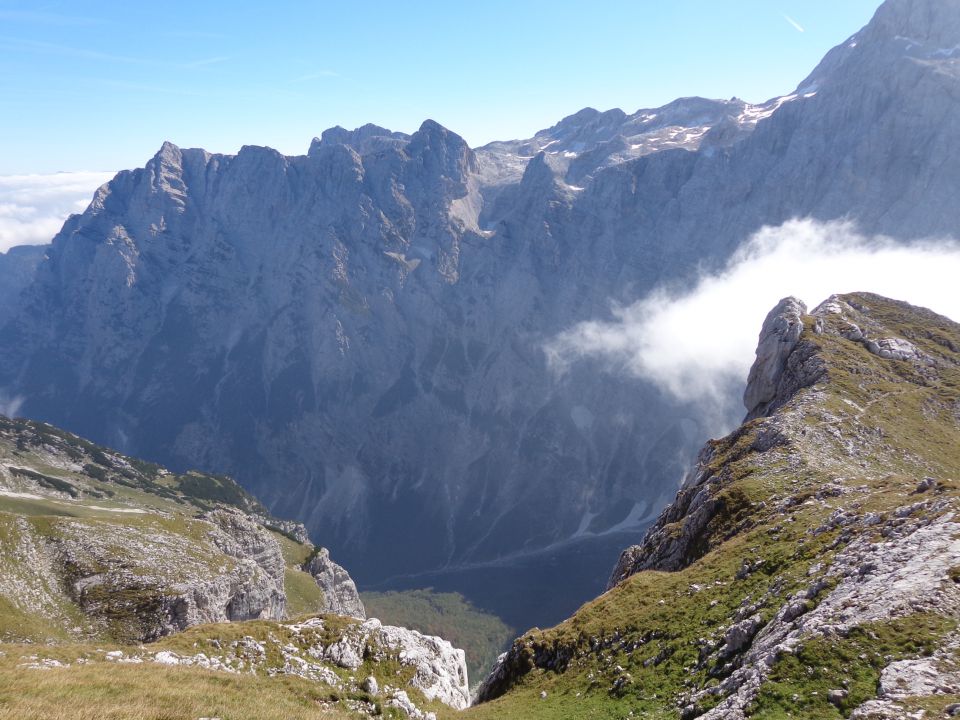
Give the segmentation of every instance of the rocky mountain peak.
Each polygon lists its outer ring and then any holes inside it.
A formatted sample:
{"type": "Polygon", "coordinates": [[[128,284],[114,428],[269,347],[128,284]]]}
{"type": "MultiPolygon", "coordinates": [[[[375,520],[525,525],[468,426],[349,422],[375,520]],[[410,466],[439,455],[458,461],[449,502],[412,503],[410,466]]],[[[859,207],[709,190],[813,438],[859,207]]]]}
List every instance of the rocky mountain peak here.
{"type": "Polygon", "coordinates": [[[390,148],[403,147],[410,139],[409,135],[369,123],[351,131],[339,126],[324,130],[320,138],[314,138],[308,152],[309,157],[315,155],[321,148],[338,145],[347,145],[362,155],[390,148]]]}
{"type": "Polygon", "coordinates": [[[786,369],[787,360],[798,342],[803,329],[803,317],[806,313],[806,307],[803,302],[793,297],[788,297],[781,300],[768,314],[762,326],[755,361],[750,371],[744,397],[744,403],[748,411],[747,418],[751,419],[767,413],[784,394],[780,390],[779,385],[786,369]]]}
{"type": "Polygon", "coordinates": [[[157,162],[173,165],[179,165],[181,161],[181,149],[176,145],[170,141],[164,141],[154,157],[157,162]]]}
{"type": "Polygon", "coordinates": [[[880,38],[936,44],[946,53],[952,53],[960,43],[960,0],[887,0],[877,11],[864,36],[865,38],[880,38]]]}
{"type": "Polygon", "coordinates": [[[410,156],[417,159],[426,168],[432,168],[447,178],[463,181],[469,173],[476,169],[476,158],[466,141],[460,136],[444,127],[435,121],[429,119],[424,121],[420,127],[411,137],[406,149],[410,156]]]}
{"type": "MultiPolygon", "coordinates": [[[[871,84],[893,86],[905,67],[904,60],[920,61],[920,65],[938,68],[951,76],[956,76],[956,71],[943,64],[951,65],[960,55],[960,0],[887,0],[877,11],[868,25],[829,52],[813,72],[798,87],[798,93],[811,92],[835,84],[844,92],[844,88],[871,84]]],[[[908,75],[909,79],[901,80],[907,85],[917,85],[917,75],[908,75]]]]}
{"type": "Polygon", "coordinates": [[[539,152],[527,165],[521,182],[521,186],[531,188],[549,186],[555,181],[557,173],[563,168],[556,159],[543,152],[539,152]]]}

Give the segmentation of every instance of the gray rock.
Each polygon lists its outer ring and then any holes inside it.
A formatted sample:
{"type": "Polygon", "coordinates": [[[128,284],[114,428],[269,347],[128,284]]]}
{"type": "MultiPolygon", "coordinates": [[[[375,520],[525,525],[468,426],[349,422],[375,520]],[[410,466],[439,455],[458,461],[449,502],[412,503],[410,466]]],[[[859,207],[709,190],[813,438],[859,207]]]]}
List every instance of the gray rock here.
{"type": "Polygon", "coordinates": [[[843,703],[849,695],[848,691],[844,689],[834,689],[829,691],[828,695],[828,699],[834,706],[841,707],[843,703]]]}
{"type": "Polygon", "coordinates": [[[152,521],[134,525],[103,523],[94,530],[83,522],[59,522],[54,533],[45,539],[54,572],[65,578],[69,597],[97,623],[113,622],[128,639],[146,641],[202,623],[258,619],[282,619],[285,612],[284,565],[278,544],[259,524],[239,511],[217,509],[198,523],[207,528],[206,537],[199,542],[188,534],[176,532],[152,521]],[[138,602],[123,602],[124,598],[138,598],[138,602]]]}
{"type": "Polygon", "coordinates": [[[362,656],[363,648],[356,647],[356,643],[349,638],[345,637],[327,647],[324,653],[324,658],[345,669],[356,670],[363,663],[362,656]]]}
{"type": "Polygon", "coordinates": [[[369,619],[364,622],[348,627],[341,639],[324,650],[324,656],[344,668],[355,669],[360,666],[365,653],[386,649],[395,652],[400,663],[413,669],[414,675],[408,684],[421,692],[429,700],[437,700],[457,709],[463,709],[469,706],[470,700],[464,651],[453,647],[449,642],[438,637],[424,635],[409,629],[382,625],[378,619],[369,619]]]}
{"type": "MultiPolygon", "coordinates": [[[[784,615],[774,619],[759,631],[741,661],[741,666],[720,685],[728,698],[702,716],[706,720],[720,720],[743,717],[779,654],[788,652],[812,638],[843,636],[853,627],[907,616],[926,611],[952,615],[960,610],[960,589],[955,584],[942,582],[945,573],[960,560],[960,541],[953,539],[960,528],[948,515],[927,524],[917,524],[901,537],[878,545],[867,535],[859,537],[838,553],[827,575],[839,579],[839,584],[812,610],[788,621],[784,615]],[[856,570],[866,562],[873,564],[877,571],[863,576],[856,570]]],[[[902,717],[890,703],[908,694],[929,695],[936,691],[933,686],[955,686],[960,678],[939,668],[939,655],[949,658],[959,643],[955,637],[939,650],[937,657],[893,662],[884,672],[887,684],[881,677],[882,697],[856,709],[851,717],[902,717]]]]}
{"type": "Polygon", "coordinates": [[[778,395],[779,383],[786,369],[786,361],[798,342],[803,329],[803,317],[806,313],[806,306],[795,298],[784,298],[767,316],[762,328],[756,354],[756,359],[750,371],[744,397],[744,403],[748,411],[747,419],[767,414],[778,395]]]}
{"type": "Polygon", "coordinates": [[[312,575],[323,592],[325,603],[324,612],[348,616],[366,620],[366,612],[354,582],[346,570],[330,559],[329,551],[325,548],[317,548],[304,566],[305,571],[312,575]]]}
{"type": "Polygon", "coordinates": [[[436,720],[435,713],[425,713],[413,703],[406,692],[402,690],[398,690],[393,692],[385,704],[388,707],[397,709],[405,715],[413,720],[436,720]]]}
{"type": "Polygon", "coordinates": [[[878,690],[881,697],[889,699],[902,699],[911,697],[936,695],[942,689],[946,690],[948,685],[956,682],[956,672],[951,676],[940,667],[939,658],[920,658],[894,662],[886,666],[881,674],[878,690]]]}
{"type": "Polygon", "coordinates": [[[20,294],[32,281],[38,267],[45,257],[49,246],[34,246],[19,246],[11,248],[4,253],[0,251],[0,323],[6,320],[13,311],[20,294]]]}
{"type": "Polygon", "coordinates": [[[749,645],[755,635],[764,624],[762,618],[758,615],[754,615],[733,625],[725,632],[723,639],[723,645],[720,651],[721,658],[728,658],[740,652],[749,645]]]}
{"type": "Polygon", "coordinates": [[[225,609],[227,619],[231,621],[255,619],[279,619],[285,617],[285,601],[284,582],[285,564],[279,544],[252,518],[239,510],[219,509],[205,514],[204,519],[214,524],[217,530],[211,533],[211,539],[223,553],[239,561],[241,576],[250,578],[228,602],[225,609]]]}
{"type": "Polygon", "coordinates": [[[268,529],[274,530],[291,538],[301,544],[307,545],[311,544],[309,535],[305,526],[299,522],[274,518],[270,517],[256,516],[256,518],[262,525],[268,529]]]}
{"type": "Polygon", "coordinates": [[[866,348],[872,353],[886,359],[911,360],[920,358],[921,354],[913,344],[908,341],[897,338],[886,338],[877,340],[869,340],[865,342],[866,348]]]}

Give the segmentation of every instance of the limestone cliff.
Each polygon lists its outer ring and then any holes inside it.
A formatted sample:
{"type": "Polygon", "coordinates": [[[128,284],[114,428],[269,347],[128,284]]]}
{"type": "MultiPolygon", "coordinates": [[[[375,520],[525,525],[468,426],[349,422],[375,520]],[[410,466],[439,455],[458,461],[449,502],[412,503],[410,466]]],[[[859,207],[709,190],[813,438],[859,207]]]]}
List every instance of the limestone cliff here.
{"type": "Polygon", "coordinates": [[[324,612],[365,619],[366,613],[354,582],[345,569],[331,560],[329,552],[326,548],[317,548],[304,566],[304,570],[313,577],[324,594],[325,600],[324,612]]]}

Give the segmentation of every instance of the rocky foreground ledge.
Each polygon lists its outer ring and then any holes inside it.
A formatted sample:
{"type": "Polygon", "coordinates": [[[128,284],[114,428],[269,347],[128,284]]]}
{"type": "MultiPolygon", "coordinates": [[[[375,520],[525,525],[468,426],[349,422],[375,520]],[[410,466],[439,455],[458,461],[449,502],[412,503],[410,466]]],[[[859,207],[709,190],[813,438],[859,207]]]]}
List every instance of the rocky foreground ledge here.
{"type": "Polygon", "coordinates": [[[381,716],[387,711],[417,720],[436,720],[434,709],[440,705],[459,710],[466,708],[470,701],[464,652],[441,639],[403,628],[382,625],[378,619],[359,621],[336,616],[323,616],[290,623],[258,622],[199,626],[159,642],[143,646],[75,648],[72,657],[64,658],[62,651],[21,646],[18,668],[23,671],[90,669],[101,665],[190,668],[228,674],[232,676],[299,679],[329,688],[328,700],[321,703],[331,710],[347,710],[355,716],[381,716]]]}

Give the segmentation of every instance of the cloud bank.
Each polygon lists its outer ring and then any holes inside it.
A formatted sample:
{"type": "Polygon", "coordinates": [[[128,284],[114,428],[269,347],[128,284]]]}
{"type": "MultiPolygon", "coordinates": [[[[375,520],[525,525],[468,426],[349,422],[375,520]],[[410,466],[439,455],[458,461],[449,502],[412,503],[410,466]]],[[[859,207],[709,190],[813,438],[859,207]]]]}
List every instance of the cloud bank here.
{"type": "Polygon", "coordinates": [[[13,246],[20,245],[48,243],[60,229],[69,215],[83,211],[89,203],[96,189],[114,176],[113,172],[72,172],[41,175],[20,175],[0,176],[0,252],[4,252],[13,246]]]}
{"type": "MultiPolygon", "coordinates": [[[[702,275],[688,291],[658,290],[630,306],[612,306],[610,319],[580,323],[554,338],[545,348],[550,366],[559,374],[581,358],[595,358],[605,363],[610,370],[650,381],[681,402],[695,403],[713,418],[724,418],[727,424],[743,415],[739,397],[754,357],[759,331],[766,314],[783,297],[792,295],[806,302],[810,310],[832,294],[860,291],[872,292],[924,306],[960,322],[960,292],[956,292],[960,269],[960,244],[950,240],[934,240],[905,244],[883,237],[865,237],[850,223],[795,220],[778,227],[766,227],[750,238],[719,273],[702,275]]],[[[730,428],[713,427],[716,433],[730,428]]]]}
{"type": "Polygon", "coordinates": [[[10,397],[0,391],[0,414],[9,418],[18,417],[19,411],[23,404],[25,399],[21,396],[16,396],[10,397]]]}

